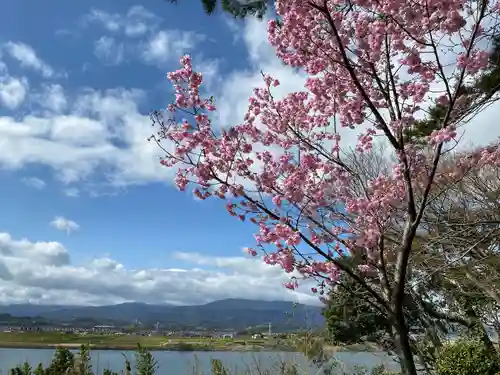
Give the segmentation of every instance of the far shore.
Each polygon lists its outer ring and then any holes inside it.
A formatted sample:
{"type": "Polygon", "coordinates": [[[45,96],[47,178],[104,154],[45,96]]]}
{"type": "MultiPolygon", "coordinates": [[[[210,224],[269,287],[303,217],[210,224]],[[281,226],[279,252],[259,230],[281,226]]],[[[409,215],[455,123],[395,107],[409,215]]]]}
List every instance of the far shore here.
{"type": "MultiPolygon", "coordinates": [[[[265,352],[298,352],[297,349],[289,346],[277,346],[236,345],[216,346],[211,346],[200,344],[187,347],[173,344],[168,346],[143,346],[150,351],[167,351],[190,352],[198,352],[202,351],[213,352],[256,352],[260,351],[265,352]]],[[[0,348],[7,349],[56,349],[58,348],[79,349],[83,343],[47,343],[25,342],[0,342],[0,348]]],[[[338,352],[377,352],[382,350],[371,344],[352,344],[354,345],[335,346],[331,345],[325,346],[325,351],[331,354],[338,352]]],[[[134,350],[138,347],[130,344],[126,345],[88,344],[87,344],[90,349],[97,350],[125,351],[134,350]]]]}
{"type": "MultiPolygon", "coordinates": [[[[207,345],[192,345],[188,347],[173,344],[175,345],[155,346],[151,346],[147,345],[143,347],[151,351],[177,351],[188,352],[211,351],[215,351],[219,352],[223,351],[232,352],[253,352],[257,351],[274,352],[298,352],[295,348],[284,346],[277,347],[232,345],[211,347],[207,345]]],[[[79,349],[83,343],[47,343],[25,342],[0,342],[0,348],[15,349],[56,349],[58,348],[79,349]]],[[[138,345],[117,345],[95,344],[86,344],[90,349],[97,350],[114,350],[118,351],[123,350],[135,350],[138,345]]]]}
{"type": "MultiPolygon", "coordinates": [[[[0,332],[0,348],[25,349],[54,349],[58,348],[79,349],[82,345],[86,345],[95,350],[114,350],[118,351],[135,350],[139,343],[143,348],[154,351],[202,352],[200,351],[215,352],[298,352],[295,341],[290,339],[254,339],[250,337],[240,337],[232,339],[191,338],[156,336],[123,335],[81,334],[69,334],[57,332],[0,332]]],[[[374,344],[368,343],[348,345],[324,345],[324,351],[333,354],[341,351],[358,352],[375,352],[381,350],[374,344]]]]}

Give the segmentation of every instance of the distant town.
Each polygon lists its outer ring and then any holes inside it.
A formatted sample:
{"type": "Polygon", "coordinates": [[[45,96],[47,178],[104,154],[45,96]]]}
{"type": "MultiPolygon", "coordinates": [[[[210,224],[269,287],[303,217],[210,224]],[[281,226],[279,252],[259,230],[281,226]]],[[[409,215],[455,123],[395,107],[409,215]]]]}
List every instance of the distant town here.
{"type": "Polygon", "coordinates": [[[22,305],[0,305],[0,326],[7,330],[19,330],[23,327],[27,329],[70,331],[78,330],[84,332],[91,330],[121,333],[133,333],[167,335],[171,332],[199,335],[218,335],[233,332],[247,337],[254,334],[269,334],[269,323],[272,323],[271,332],[292,332],[325,326],[321,307],[304,305],[283,301],[265,301],[238,299],[225,299],[202,305],[181,306],[161,305],[150,305],[142,303],[128,303],[100,306],[67,306],[26,304],[22,305]]]}
{"type": "Polygon", "coordinates": [[[120,335],[155,336],[175,337],[196,338],[234,339],[240,335],[250,336],[254,339],[263,339],[271,337],[289,337],[295,335],[292,333],[278,333],[272,332],[272,324],[268,324],[267,330],[260,332],[257,327],[243,331],[237,331],[230,329],[213,330],[205,328],[195,329],[177,329],[173,330],[161,328],[158,322],[152,329],[140,328],[140,322],[136,322],[136,326],[130,327],[111,325],[96,325],[91,327],[74,325],[75,324],[65,323],[50,325],[37,325],[35,321],[31,324],[19,325],[12,325],[7,322],[0,322],[0,331],[5,333],[14,332],[55,332],[85,335],[85,334],[120,335]]]}

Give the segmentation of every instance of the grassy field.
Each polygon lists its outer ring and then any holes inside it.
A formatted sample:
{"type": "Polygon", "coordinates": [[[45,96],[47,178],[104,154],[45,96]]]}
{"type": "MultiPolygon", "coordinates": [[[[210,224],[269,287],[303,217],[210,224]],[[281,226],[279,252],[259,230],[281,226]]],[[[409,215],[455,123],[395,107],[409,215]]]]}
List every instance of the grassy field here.
{"type": "Polygon", "coordinates": [[[158,336],[122,335],[78,334],[70,334],[55,332],[0,332],[0,347],[47,348],[62,346],[67,347],[78,347],[83,344],[87,344],[96,349],[134,349],[138,343],[142,346],[151,350],[212,351],[238,351],[277,350],[282,351],[293,350],[291,342],[283,339],[255,340],[245,337],[233,339],[181,338],[158,336]]]}

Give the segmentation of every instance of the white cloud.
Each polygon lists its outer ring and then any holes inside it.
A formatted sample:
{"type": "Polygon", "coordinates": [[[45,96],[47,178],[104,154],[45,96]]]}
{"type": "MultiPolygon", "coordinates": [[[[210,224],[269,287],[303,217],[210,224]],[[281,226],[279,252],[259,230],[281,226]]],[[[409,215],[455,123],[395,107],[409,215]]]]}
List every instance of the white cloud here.
{"type": "Polygon", "coordinates": [[[22,181],[25,185],[36,189],[39,190],[43,189],[46,185],[45,181],[39,178],[35,177],[25,177],[27,178],[23,178],[22,181]]]}
{"type": "Polygon", "coordinates": [[[62,86],[58,84],[44,84],[42,88],[41,92],[33,95],[33,99],[43,108],[56,113],[60,113],[64,111],[67,107],[67,99],[64,90],[62,86]]]}
{"type": "Polygon", "coordinates": [[[151,12],[142,6],[132,6],[129,10],[127,14],[127,19],[124,26],[124,31],[127,36],[132,37],[136,37],[144,35],[150,29],[155,29],[158,24],[160,23],[161,19],[151,12]]]}
{"type": "Polygon", "coordinates": [[[193,32],[167,29],[159,30],[162,19],[142,6],[133,6],[125,13],[110,13],[100,9],[93,9],[84,19],[84,26],[91,22],[98,23],[115,36],[103,36],[95,42],[94,54],[105,63],[112,65],[116,65],[124,61],[125,55],[140,59],[147,64],[152,64],[164,68],[166,62],[173,62],[206,37],[193,32]],[[132,40],[117,41],[117,36],[125,36],[132,40]]]}
{"type": "Polygon", "coordinates": [[[119,31],[121,27],[121,16],[118,14],[113,14],[97,9],[92,9],[90,13],[85,17],[87,21],[92,22],[97,22],[101,23],[104,28],[109,31],[114,32],[119,31]]]}
{"type": "MultiPolygon", "coordinates": [[[[146,141],[152,132],[149,116],[138,111],[137,104],[143,97],[141,90],[126,90],[118,89],[103,92],[91,90],[86,90],[77,95],[67,99],[66,114],[51,112],[38,115],[34,111],[32,115],[12,117],[6,116],[0,117],[0,167],[11,169],[20,169],[30,164],[49,166],[60,181],[67,184],[86,181],[96,173],[99,173],[99,185],[123,186],[132,183],[145,183],[151,181],[169,181],[172,172],[160,166],[158,158],[162,155],[158,147],[146,141]]],[[[94,185],[94,190],[100,188],[94,185]]]]}
{"type": "Polygon", "coordinates": [[[27,95],[29,87],[27,79],[25,78],[18,79],[7,75],[0,77],[0,103],[5,107],[10,110],[16,109],[18,107],[23,103],[27,95]]]}
{"type": "Polygon", "coordinates": [[[54,76],[54,71],[51,67],[38,57],[34,49],[30,46],[26,44],[19,42],[7,42],[4,46],[7,51],[11,57],[19,61],[22,67],[25,67],[40,72],[44,77],[48,78],[54,76]]]}
{"type": "Polygon", "coordinates": [[[160,18],[142,6],[132,6],[126,14],[110,13],[100,9],[93,9],[85,18],[86,22],[99,22],[107,31],[115,33],[123,33],[129,37],[139,37],[156,28],[161,20],[160,18]]]}
{"type": "Polygon", "coordinates": [[[115,38],[104,36],[95,42],[94,52],[97,57],[104,63],[110,65],[117,65],[121,63],[124,59],[124,44],[116,41],[115,38]]]}
{"type": "Polygon", "coordinates": [[[148,28],[147,24],[143,23],[133,23],[135,24],[130,24],[125,27],[125,34],[130,37],[142,36],[143,35],[147,32],[148,28]]]}
{"type": "Polygon", "coordinates": [[[66,188],[68,189],[64,189],[64,191],[63,191],[66,196],[74,198],[79,197],[80,193],[80,191],[76,188],[66,188]]]}
{"type": "Polygon", "coordinates": [[[69,254],[62,244],[55,242],[31,242],[27,239],[15,240],[7,233],[0,233],[0,256],[4,264],[8,262],[15,262],[19,264],[28,263],[26,260],[31,259],[35,265],[60,267],[69,264],[69,254]]]}
{"type": "Polygon", "coordinates": [[[62,231],[66,231],[68,234],[72,232],[80,229],[80,226],[74,221],[65,218],[60,216],[54,218],[54,220],[50,222],[50,225],[57,229],[62,231]]]}
{"type": "Polygon", "coordinates": [[[144,62],[162,67],[167,62],[175,61],[181,55],[195,46],[197,42],[205,38],[195,33],[177,30],[158,30],[161,22],[160,18],[142,6],[132,6],[125,14],[111,13],[98,9],[93,9],[85,18],[86,24],[96,21],[115,36],[104,35],[95,42],[94,53],[100,60],[109,65],[119,65],[124,59],[126,54],[134,58],[139,58],[144,62]],[[135,41],[118,41],[116,37],[122,35],[139,40],[135,41]]]}
{"type": "Polygon", "coordinates": [[[142,51],[142,56],[145,62],[161,65],[169,61],[178,60],[178,58],[191,49],[200,41],[204,39],[204,36],[190,32],[184,32],[176,30],[161,30],[151,36],[147,43],[143,44],[142,51]]]}
{"type": "MultiPolygon", "coordinates": [[[[160,181],[164,182],[172,179],[173,171],[160,166],[158,160],[162,153],[156,145],[145,141],[152,132],[149,116],[139,111],[138,104],[146,96],[139,90],[118,89],[103,91],[86,89],[77,94],[65,92],[61,86],[53,85],[44,88],[34,104],[46,109],[50,109],[49,113],[40,114],[35,111],[23,117],[20,113],[16,117],[0,116],[0,168],[19,169],[31,164],[47,166],[54,172],[56,178],[80,192],[89,191],[83,184],[98,181],[92,188],[92,194],[98,194],[101,188],[112,186],[116,187],[160,181]]],[[[247,20],[240,31],[241,40],[249,55],[250,68],[234,71],[223,77],[218,75],[217,64],[208,65],[194,57],[195,68],[209,73],[209,87],[213,90],[219,110],[214,126],[226,126],[240,123],[248,105],[248,100],[253,88],[262,86],[261,70],[280,79],[282,85],[273,91],[278,99],[289,92],[303,90],[305,75],[284,65],[275,56],[275,51],[268,44],[264,24],[255,20],[247,20]]],[[[143,57],[148,56],[150,62],[159,62],[171,58],[177,59],[193,41],[187,34],[175,37],[163,30],[152,34],[143,57]],[[173,48],[176,44],[182,48],[173,48]]],[[[482,113],[469,127],[464,142],[484,143],[499,135],[500,131],[494,120],[499,106],[494,106],[482,113]]],[[[357,137],[357,132],[343,128],[344,145],[352,145],[357,137]]],[[[76,192],[63,187],[66,192],[76,192]]],[[[0,90],[0,100],[4,100],[0,90]]]]}
{"type": "Polygon", "coordinates": [[[317,298],[307,293],[307,289],[297,293],[286,289],[281,285],[288,280],[288,276],[278,267],[267,266],[258,259],[242,257],[216,258],[202,257],[195,253],[181,253],[183,267],[129,269],[110,257],[101,257],[84,264],[72,264],[68,250],[62,244],[55,242],[33,242],[25,239],[21,240],[13,239],[8,233],[0,233],[0,304],[25,302],[67,304],[99,304],[118,303],[126,301],[139,301],[155,303],[197,304],[225,298],[242,298],[272,300],[287,300],[313,304],[318,303],[317,298]]]}

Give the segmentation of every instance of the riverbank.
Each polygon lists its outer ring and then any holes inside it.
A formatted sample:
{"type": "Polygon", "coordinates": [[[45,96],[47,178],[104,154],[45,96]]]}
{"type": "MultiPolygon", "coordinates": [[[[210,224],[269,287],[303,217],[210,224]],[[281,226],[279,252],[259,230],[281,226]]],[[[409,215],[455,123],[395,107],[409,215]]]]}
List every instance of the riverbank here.
{"type": "MultiPolygon", "coordinates": [[[[228,345],[208,345],[200,343],[193,344],[175,344],[158,346],[148,345],[142,346],[151,351],[164,351],[209,352],[213,351],[220,352],[270,352],[296,352],[297,350],[290,346],[281,346],[273,345],[269,346],[263,345],[241,345],[232,343],[228,345]]],[[[72,343],[45,343],[23,342],[0,342],[0,348],[21,349],[55,349],[59,348],[78,349],[83,344],[88,345],[90,349],[97,350],[112,350],[116,351],[123,350],[133,350],[137,348],[137,344],[112,344],[72,343]]]]}
{"type": "Polygon", "coordinates": [[[88,345],[91,349],[102,350],[134,350],[138,344],[149,350],[176,351],[237,351],[241,352],[254,351],[272,351],[291,352],[296,351],[292,341],[283,339],[253,340],[249,337],[243,337],[235,339],[186,338],[159,336],[154,335],[148,336],[139,335],[87,334],[80,334],[53,332],[0,332],[0,348],[13,348],[36,349],[61,347],[71,349],[78,348],[82,345],[88,345]]]}
{"type": "MultiPolygon", "coordinates": [[[[86,345],[95,350],[115,350],[119,351],[134,350],[138,344],[151,351],[156,351],[215,352],[298,352],[294,340],[276,338],[255,340],[250,337],[240,337],[233,339],[187,338],[159,336],[125,335],[79,334],[52,332],[0,332],[0,348],[39,349],[49,349],[60,348],[77,349],[82,345],[86,345]]],[[[325,346],[325,350],[332,353],[345,351],[354,352],[374,352],[379,351],[375,344],[367,344],[325,346]]]]}
{"type": "MultiPolygon", "coordinates": [[[[204,352],[297,352],[296,348],[292,346],[262,345],[241,345],[237,343],[221,346],[210,346],[199,343],[195,344],[183,345],[175,344],[167,346],[154,346],[148,345],[143,347],[151,351],[204,352]]],[[[22,342],[0,342],[0,348],[11,349],[55,349],[59,348],[76,349],[80,348],[83,343],[44,343],[22,342]]],[[[352,344],[354,345],[337,346],[325,345],[325,351],[331,354],[342,352],[371,352],[375,353],[383,351],[374,344],[352,344]]],[[[85,343],[90,349],[97,350],[123,351],[128,350],[136,350],[137,344],[133,345],[127,344],[113,345],[85,343]]]]}

